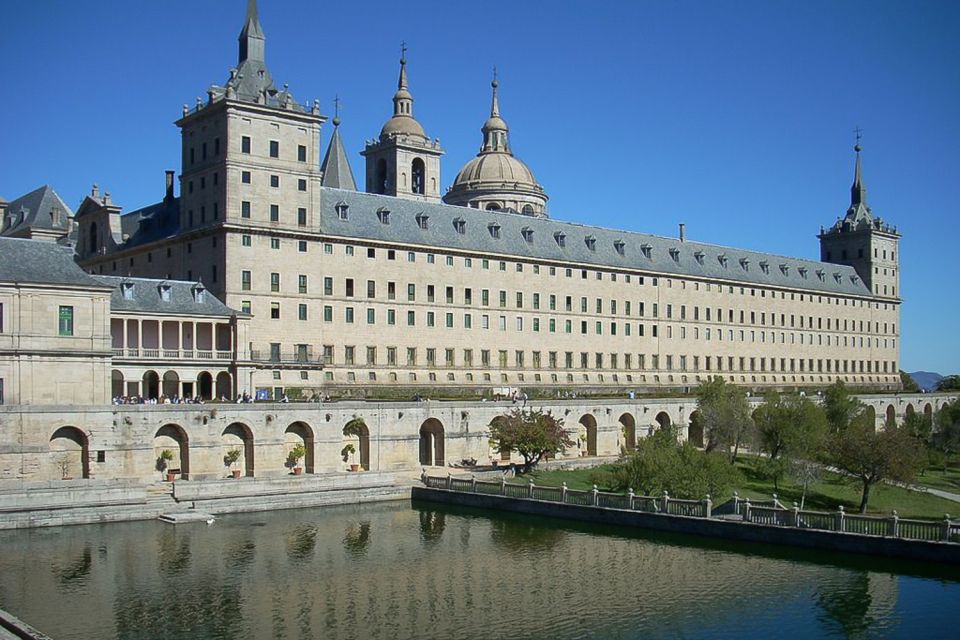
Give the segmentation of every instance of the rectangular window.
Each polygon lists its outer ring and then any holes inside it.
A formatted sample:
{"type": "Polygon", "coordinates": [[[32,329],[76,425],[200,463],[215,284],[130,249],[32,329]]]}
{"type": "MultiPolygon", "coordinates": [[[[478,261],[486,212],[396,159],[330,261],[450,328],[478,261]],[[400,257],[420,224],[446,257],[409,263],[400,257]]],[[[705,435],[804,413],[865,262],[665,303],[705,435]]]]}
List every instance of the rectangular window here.
{"type": "Polygon", "coordinates": [[[307,162],[307,147],[304,145],[298,145],[298,161],[303,162],[307,162]]]}
{"type": "Polygon", "coordinates": [[[302,303],[298,305],[298,319],[305,322],[308,318],[307,309],[307,304],[302,303]]]}
{"type": "Polygon", "coordinates": [[[241,152],[245,154],[251,153],[251,138],[248,136],[243,136],[241,142],[241,152]]]}
{"type": "Polygon", "coordinates": [[[74,310],[73,306],[60,306],[59,309],[58,321],[59,333],[60,336],[74,336],[74,310]]]}
{"type": "Polygon", "coordinates": [[[325,305],[323,309],[323,318],[324,322],[333,322],[333,307],[330,305],[325,305]]]}
{"type": "Polygon", "coordinates": [[[243,300],[245,301],[241,301],[241,311],[246,314],[250,314],[251,312],[251,302],[248,300],[243,300]]]}
{"type": "Polygon", "coordinates": [[[280,273],[273,272],[270,279],[271,283],[271,292],[280,292],[280,273]]]}
{"type": "Polygon", "coordinates": [[[298,252],[307,252],[308,245],[306,240],[301,240],[299,241],[298,242],[298,252]]]}
{"type": "Polygon", "coordinates": [[[417,352],[416,348],[408,347],[406,351],[407,355],[406,358],[408,366],[415,366],[417,361],[417,352]]]}
{"type": "Polygon", "coordinates": [[[298,276],[298,292],[301,294],[308,294],[308,280],[307,275],[302,274],[298,276]]]}
{"type": "Polygon", "coordinates": [[[245,270],[241,272],[241,288],[243,291],[247,291],[251,290],[251,271],[245,270]]]}
{"type": "Polygon", "coordinates": [[[279,158],[279,141],[271,140],[269,143],[269,154],[271,158],[279,158]]]}
{"type": "Polygon", "coordinates": [[[251,203],[248,201],[241,201],[241,214],[242,218],[246,218],[249,219],[251,216],[251,203]]]}
{"type": "Polygon", "coordinates": [[[297,217],[297,224],[300,226],[306,226],[307,222],[307,212],[306,208],[300,207],[302,208],[298,208],[297,217]]]}
{"type": "Polygon", "coordinates": [[[271,310],[270,315],[271,319],[280,319],[280,304],[277,302],[271,302],[271,310]]]}
{"type": "Polygon", "coordinates": [[[415,301],[416,297],[416,285],[411,282],[408,286],[408,301],[415,301]]]}
{"type": "Polygon", "coordinates": [[[367,324],[371,325],[375,324],[375,309],[371,308],[368,308],[366,313],[367,317],[367,324]]]}
{"type": "Polygon", "coordinates": [[[270,245],[272,250],[279,250],[280,248],[280,239],[278,238],[271,238],[270,241],[270,245]]]}
{"type": "Polygon", "coordinates": [[[415,311],[409,310],[407,313],[407,325],[410,326],[415,326],[416,322],[415,321],[415,311]]]}
{"type": "Polygon", "coordinates": [[[278,175],[275,175],[271,174],[270,177],[270,184],[271,188],[279,188],[280,184],[280,179],[278,175]]]}
{"type": "Polygon", "coordinates": [[[345,322],[348,324],[352,324],[354,321],[354,307],[345,307],[345,322]]]}
{"type": "Polygon", "coordinates": [[[242,234],[241,240],[242,246],[246,247],[250,247],[252,244],[252,240],[250,235],[242,234]]]}
{"type": "Polygon", "coordinates": [[[270,207],[270,222],[279,222],[279,205],[271,204],[270,207]]]}

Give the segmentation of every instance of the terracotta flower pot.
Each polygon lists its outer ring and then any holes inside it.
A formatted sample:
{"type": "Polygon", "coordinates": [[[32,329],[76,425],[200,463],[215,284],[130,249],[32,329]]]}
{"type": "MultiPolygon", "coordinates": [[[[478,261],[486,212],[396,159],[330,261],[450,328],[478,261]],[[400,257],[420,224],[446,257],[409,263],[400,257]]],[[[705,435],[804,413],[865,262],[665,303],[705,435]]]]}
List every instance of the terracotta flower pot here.
{"type": "Polygon", "coordinates": [[[233,480],[234,479],[240,479],[241,471],[242,470],[237,469],[233,469],[231,473],[232,473],[233,480]]]}
{"type": "Polygon", "coordinates": [[[355,472],[359,471],[360,467],[360,465],[358,464],[351,464],[350,466],[350,470],[351,472],[355,472]]]}
{"type": "Polygon", "coordinates": [[[166,475],[166,480],[167,482],[171,482],[175,481],[177,475],[171,472],[167,472],[166,475]]]}
{"type": "Polygon", "coordinates": [[[303,467],[294,467],[293,470],[293,474],[296,475],[302,475],[303,471],[303,467]]]}

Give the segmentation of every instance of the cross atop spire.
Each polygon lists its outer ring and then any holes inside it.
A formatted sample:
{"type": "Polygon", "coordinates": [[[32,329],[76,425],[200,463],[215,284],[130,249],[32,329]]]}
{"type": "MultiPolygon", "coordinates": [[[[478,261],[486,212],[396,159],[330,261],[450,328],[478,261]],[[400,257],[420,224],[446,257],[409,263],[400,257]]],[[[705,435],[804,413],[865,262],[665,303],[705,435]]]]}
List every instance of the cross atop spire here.
{"type": "Polygon", "coordinates": [[[335,113],[333,118],[332,123],[335,127],[338,127],[341,121],[339,116],[340,112],[340,104],[341,102],[337,94],[334,99],[335,113]]]}
{"type": "Polygon", "coordinates": [[[405,41],[401,43],[400,73],[398,81],[398,90],[408,90],[408,84],[406,68],[406,58],[405,56],[407,49],[405,41]]]}
{"type": "Polygon", "coordinates": [[[855,174],[854,181],[851,187],[851,208],[861,204],[866,206],[866,188],[863,183],[862,174],[862,169],[860,152],[862,151],[862,147],[860,143],[862,136],[862,130],[857,126],[854,131],[856,136],[856,143],[854,149],[856,153],[855,174]]]}
{"type": "Polygon", "coordinates": [[[497,77],[497,69],[495,65],[493,68],[493,78],[491,83],[492,91],[491,117],[500,117],[499,103],[498,98],[498,87],[499,83],[497,77]]]}

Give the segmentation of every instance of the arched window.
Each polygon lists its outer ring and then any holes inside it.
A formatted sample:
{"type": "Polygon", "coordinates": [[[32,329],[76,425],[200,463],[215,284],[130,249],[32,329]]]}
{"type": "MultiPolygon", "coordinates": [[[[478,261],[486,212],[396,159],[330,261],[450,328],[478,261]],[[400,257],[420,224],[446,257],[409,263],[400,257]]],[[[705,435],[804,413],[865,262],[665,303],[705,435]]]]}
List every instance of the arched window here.
{"type": "Polygon", "coordinates": [[[411,172],[412,180],[412,192],[415,194],[424,194],[425,190],[425,166],[423,160],[420,158],[415,158],[412,162],[411,172]]]}
{"type": "Polygon", "coordinates": [[[380,194],[385,194],[387,191],[387,168],[385,159],[381,158],[377,162],[375,175],[374,192],[380,194]]]}
{"type": "Polygon", "coordinates": [[[534,210],[532,206],[528,204],[527,204],[522,207],[522,213],[525,215],[532,215],[534,214],[534,210]]]}
{"type": "Polygon", "coordinates": [[[499,211],[501,210],[501,206],[497,203],[491,203],[486,206],[486,210],[491,211],[499,211]]]}

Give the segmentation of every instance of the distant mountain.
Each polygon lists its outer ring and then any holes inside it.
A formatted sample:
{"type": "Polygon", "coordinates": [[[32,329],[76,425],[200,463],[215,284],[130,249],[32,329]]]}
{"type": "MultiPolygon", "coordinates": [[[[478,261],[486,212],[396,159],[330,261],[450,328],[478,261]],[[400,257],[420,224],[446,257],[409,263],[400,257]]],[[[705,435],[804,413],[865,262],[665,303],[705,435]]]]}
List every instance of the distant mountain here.
{"type": "Polygon", "coordinates": [[[943,376],[935,372],[917,371],[909,374],[920,388],[928,392],[934,390],[943,376]]]}

